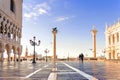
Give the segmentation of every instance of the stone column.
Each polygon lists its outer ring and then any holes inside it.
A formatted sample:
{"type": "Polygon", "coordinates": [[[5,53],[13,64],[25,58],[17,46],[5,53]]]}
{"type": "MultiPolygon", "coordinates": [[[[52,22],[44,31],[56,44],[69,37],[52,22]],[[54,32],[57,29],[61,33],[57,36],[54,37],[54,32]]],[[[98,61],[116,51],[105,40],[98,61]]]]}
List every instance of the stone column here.
{"type": "Polygon", "coordinates": [[[8,61],[12,60],[10,58],[11,50],[10,48],[7,52],[8,57],[8,61]]]}
{"type": "Polygon", "coordinates": [[[16,62],[16,58],[17,50],[15,48],[14,53],[14,62],[16,62]]]}
{"type": "Polygon", "coordinates": [[[1,45],[0,50],[0,60],[2,63],[4,58],[3,54],[5,50],[4,49],[4,44],[1,44],[0,47],[1,45]]]}
{"type": "Polygon", "coordinates": [[[11,45],[8,45],[7,53],[8,57],[8,62],[11,61],[11,56],[10,58],[11,50],[11,45]]]}
{"type": "Polygon", "coordinates": [[[18,56],[18,60],[20,63],[20,58],[22,51],[22,46],[19,47],[18,56]]]}
{"type": "Polygon", "coordinates": [[[16,53],[14,53],[14,62],[16,62],[16,53]]]}
{"type": "Polygon", "coordinates": [[[93,38],[93,43],[94,47],[93,45],[94,54],[94,58],[96,58],[96,37],[97,31],[94,27],[91,31],[93,38]]]}
{"type": "Polygon", "coordinates": [[[3,55],[4,51],[0,51],[0,61],[3,62],[4,60],[4,56],[3,55]]]}
{"type": "Polygon", "coordinates": [[[53,36],[53,59],[54,69],[56,66],[55,67],[56,55],[56,40],[57,28],[53,28],[53,32],[52,30],[53,36]]]}
{"type": "Polygon", "coordinates": [[[18,62],[20,62],[20,56],[22,55],[18,54],[18,62]]]}

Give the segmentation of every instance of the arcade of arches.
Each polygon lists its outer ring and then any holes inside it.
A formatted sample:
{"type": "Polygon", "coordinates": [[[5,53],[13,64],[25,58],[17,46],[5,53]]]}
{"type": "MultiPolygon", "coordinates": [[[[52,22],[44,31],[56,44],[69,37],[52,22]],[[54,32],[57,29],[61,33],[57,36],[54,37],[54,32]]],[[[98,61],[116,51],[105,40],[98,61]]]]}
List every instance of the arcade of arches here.
{"type": "Polygon", "coordinates": [[[0,61],[3,61],[3,55],[6,49],[6,51],[8,56],[9,57],[7,58],[9,62],[10,60],[11,55],[10,57],[10,55],[13,50],[14,57],[14,61],[16,61],[16,56],[18,56],[18,60],[20,60],[20,56],[22,51],[22,46],[20,45],[21,39],[21,27],[16,23],[14,22],[16,21],[14,21],[8,16],[1,12],[0,13],[0,61]]]}

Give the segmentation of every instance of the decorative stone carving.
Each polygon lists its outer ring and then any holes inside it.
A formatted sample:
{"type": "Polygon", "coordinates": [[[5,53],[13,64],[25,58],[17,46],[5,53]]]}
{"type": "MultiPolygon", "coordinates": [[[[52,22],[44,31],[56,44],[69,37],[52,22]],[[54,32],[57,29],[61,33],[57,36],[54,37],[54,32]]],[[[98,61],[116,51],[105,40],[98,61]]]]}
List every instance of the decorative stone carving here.
{"type": "MultiPolygon", "coordinates": [[[[21,24],[22,26],[21,22],[22,24],[22,16],[21,18],[22,12],[21,14],[22,10],[22,0],[17,0],[14,2],[18,5],[16,5],[16,9],[19,9],[17,10],[16,11],[16,12],[12,14],[10,13],[9,12],[9,8],[8,6],[4,6],[4,9],[1,10],[0,8],[0,53],[3,53],[3,55],[5,50],[6,50],[8,55],[9,55],[8,60],[10,60],[10,55],[12,48],[15,55],[17,55],[19,54],[19,59],[20,57],[22,48],[21,50],[21,46],[20,41],[21,37],[20,36],[22,27],[21,24]],[[13,48],[15,47],[16,49],[14,50],[13,48]],[[6,11],[9,13],[4,12],[6,11]],[[21,27],[17,27],[20,26],[21,26],[21,27]],[[19,44],[18,42],[19,39],[19,44]]],[[[1,1],[0,6],[1,4],[4,5],[10,5],[8,4],[10,0],[5,0],[7,1],[1,1]]]]}
{"type": "Polygon", "coordinates": [[[2,33],[5,34],[5,27],[7,23],[7,21],[5,17],[3,19],[2,26],[3,24],[3,28],[2,33]]]}
{"type": "Polygon", "coordinates": [[[0,32],[3,32],[1,31],[2,29],[1,28],[2,24],[1,26],[3,19],[2,14],[0,14],[0,28],[0,32]]]}
{"type": "Polygon", "coordinates": [[[106,30],[105,35],[106,33],[106,50],[105,48],[106,52],[105,50],[106,56],[106,58],[109,59],[118,59],[117,54],[118,53],[120,53],[120,39],[119,41],[120,37],[118,36],[120,36],[119,32],[120,34],[120,26],[119,21],[117,22],[116,23],[112,25],[107,27],[106,30]],[[108,38],[108,36],[109,36],[109,37],[108,38]]]}

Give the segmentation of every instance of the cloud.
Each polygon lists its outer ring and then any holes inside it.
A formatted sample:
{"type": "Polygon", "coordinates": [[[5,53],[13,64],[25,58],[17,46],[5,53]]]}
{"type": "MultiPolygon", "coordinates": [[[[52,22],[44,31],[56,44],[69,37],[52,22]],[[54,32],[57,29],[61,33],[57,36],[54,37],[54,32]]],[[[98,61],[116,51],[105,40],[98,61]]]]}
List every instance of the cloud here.
{"type": "Polygon", "coordinates": [[[61,16],[63,17],[58,17],[54,20],[57,22],[60,22],[68,20],[74,17],[74,16],[69,17],[61,16]]]}
{"type": "Polygon", "coordinates": [[[38,11],[40,15],[45,14],[49,13],[45,10],[41,8],[38,10],[38,11]]]}
{"type": "Polygon", "coordinates": [[[57,17],[55,21],[58,22],[64,21],[69,19],[69,17],[58,17],[58,19],[57,17]]]}
{"type": "Polygon", "coordinates": [[[37,19],[35,18],[41,15],[49,15],[49,10],[50,12],[51,8],[45,1],[44,3],[36,4],[37,5],[29,4],[23,4],[24,11],[23,16],[23,17],[28,20],[35,19],[37,19]]]}

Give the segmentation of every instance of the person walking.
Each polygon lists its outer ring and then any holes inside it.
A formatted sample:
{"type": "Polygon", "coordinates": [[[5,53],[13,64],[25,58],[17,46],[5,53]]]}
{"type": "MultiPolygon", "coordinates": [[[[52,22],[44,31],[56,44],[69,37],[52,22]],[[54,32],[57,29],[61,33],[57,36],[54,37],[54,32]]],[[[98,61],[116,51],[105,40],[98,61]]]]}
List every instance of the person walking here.
{"type": "Polygon", "coordinates": [[[84,56],[82,52],[79,56],[79,60],[83,61],[82,62],[83,64],[84,56]]]}

